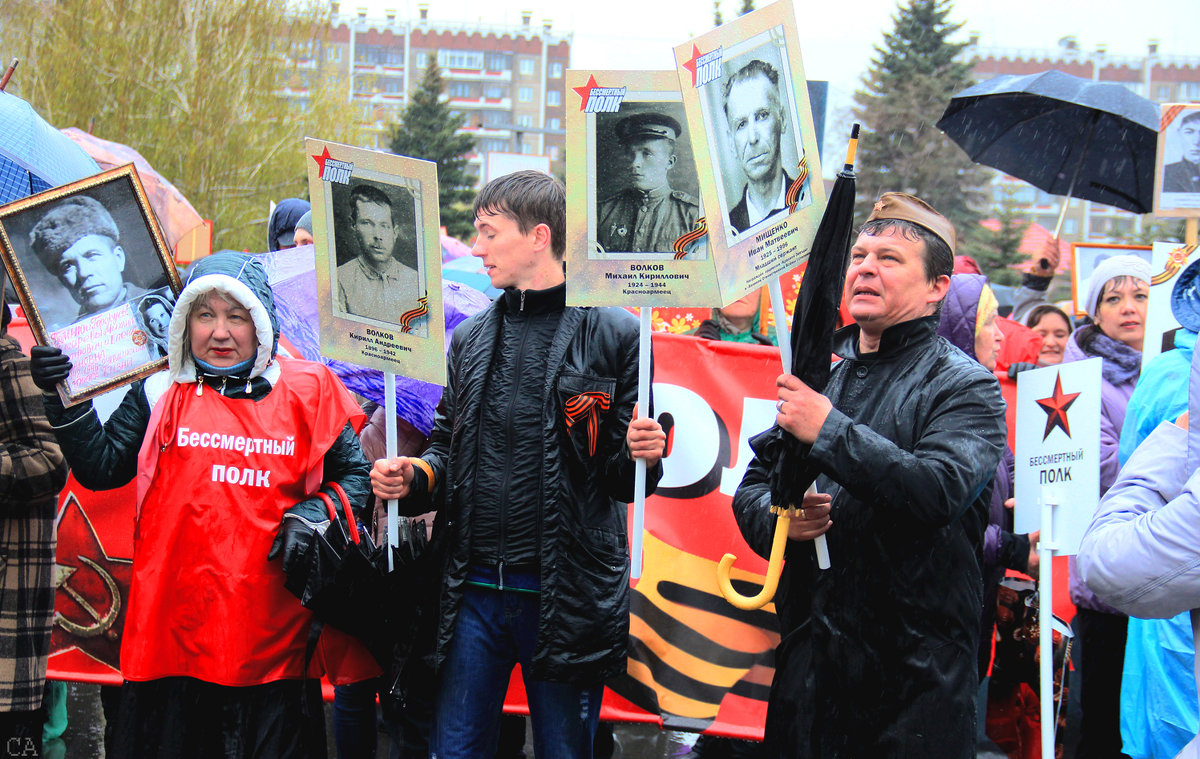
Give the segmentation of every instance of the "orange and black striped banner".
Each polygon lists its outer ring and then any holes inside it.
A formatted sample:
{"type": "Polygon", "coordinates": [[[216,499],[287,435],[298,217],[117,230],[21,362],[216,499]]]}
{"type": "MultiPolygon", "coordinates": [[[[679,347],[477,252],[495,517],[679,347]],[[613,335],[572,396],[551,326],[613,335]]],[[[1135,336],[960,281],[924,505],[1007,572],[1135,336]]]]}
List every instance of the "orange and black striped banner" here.
{"type": "Polygon", "coordinates": [[[404,312],[401,316],[399,322],[402,331],[406,334],[410,334],[412,330],[412,322],[428,314],[428,295],[427,293],[418,299],[418,307],[404,312]]]}
{"type": "Polygon", "coordinates": [[[797,167],[799,173],[797,177],[788,188],[785,197],[785,202],[789,210],[789,213],[794,212],[805,183],[809,175],[806,158],[802,156],[797,167]]]}
{"type": "Polygon", "coordinates": [[[697,220],[693,229],[676,239],[672,247],[674,254],[674,260],[681,260],[687,255],[689,246],[702,239],[707,236],[706,217],[700,216],[697,220]]]}

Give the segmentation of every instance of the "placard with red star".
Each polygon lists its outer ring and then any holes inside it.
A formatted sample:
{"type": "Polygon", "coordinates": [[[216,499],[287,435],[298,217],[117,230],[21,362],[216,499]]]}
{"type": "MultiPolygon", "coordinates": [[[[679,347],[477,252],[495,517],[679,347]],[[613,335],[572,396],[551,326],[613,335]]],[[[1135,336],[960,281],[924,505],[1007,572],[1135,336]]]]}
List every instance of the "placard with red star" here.
{"type": "Polygon", "coordinates": [[[796,15],[791,0],[781,0],[744,15],[705,34],[674,47],[676,70],[692,140],[692,152],[700,181],[710,253],[718,265],[721,305],[726,305],[796,268],[806,258],[825,204],[816,137],[800,49],[796,15]]]}
{"type": "Polygon", "coordinates": [[[1074,554],[1099,500],[1101,377],[1102,360],[1098,358],[1025,371],[1018,375],[1016,410],[1016,450],[1014,531],[1019,534],[1041,530],[1041,507],[1043,503],[1054,503],[1052,532],[1056,555],[1074,554]]]}

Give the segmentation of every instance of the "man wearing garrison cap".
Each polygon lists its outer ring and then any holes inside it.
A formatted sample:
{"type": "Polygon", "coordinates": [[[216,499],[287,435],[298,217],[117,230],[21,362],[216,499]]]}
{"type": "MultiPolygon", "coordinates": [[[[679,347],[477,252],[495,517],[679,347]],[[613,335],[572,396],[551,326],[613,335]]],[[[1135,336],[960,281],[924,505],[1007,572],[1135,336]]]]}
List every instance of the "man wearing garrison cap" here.
{"type": "Polygon", "coordinates": [[[983,589],[980,561],[991,487],[1005,438],[1004,406],[995,376],[937,334],[939,304],[949,289],[956,236],[952,224],[920,199],[896,192],[881,196],[852,246],[844,296],[854,323],[835,333],[834,350],[840,358],[822,395],[788,373],[779,377],[776,426],[750,441],[756,455],[734,497],[733,508],[744,538],[759,554],[769,555],[774,520],[769,477],[785,444],[796,446],[820,472],[816,492],[799,503],[799,517],[790,520],[786,563],[775,600],[781,631],[766,726],[767,755],[783,757],[974,757],[977,656],[983,589]],[[822,533],[827,539],[832,568],[819,570],[810,542],[822,533]]]}
{"type": "Polygon", "coordinates": [[[141,297],[146,290],[124,280],[126,257],[120,242],[120,233],[111,215],[99,201],[83,194],[68,198],[56,205],[41,218],[30,232],[30,246],[46,269],[60,281],[80,306],[74,322],[141,297]]]}
{"type": "Polygon", "coordinates": [[[699,202],[687,193],[671,188],[669,173],[677,161],[675,145],[682,132],[677,120],[665,114],[646,112],[625,117],[616,124],[615,131],[628,163],[630,185],[619,193],[600,202],[597,229],[598,242],[605,252],[672,252],[675,240],[692,230],[699,215],[699,202]]]}

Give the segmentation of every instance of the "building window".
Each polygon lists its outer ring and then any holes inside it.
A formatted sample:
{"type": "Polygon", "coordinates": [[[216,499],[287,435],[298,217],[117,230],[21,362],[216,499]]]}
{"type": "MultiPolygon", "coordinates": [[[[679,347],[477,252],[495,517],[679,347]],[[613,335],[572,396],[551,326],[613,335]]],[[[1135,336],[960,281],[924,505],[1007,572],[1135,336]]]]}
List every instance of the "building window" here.
{"type": "Polygon", "coordinates": [[[521,146],[521,153],[527,155],[533,154],[534,150],[534,146],[530,143],[525,143],[523,142],[521,146]]]}
{"type": "Polygon", "coordinates": [[[1078,232],[1078,221],[1072,218],[1064,219],[1063,228],[1063,234],[1074,234],[1078,232]]]}
{"type": "Polygon", "coordinates": [[[533,126],[532,119],[532,115],[520,115],[517,119],[517,126],[522,127],[529,128],[533,126]]]}
{"type": "Polygon", "coordinates": [[[505,152],[508,148],[508,144],[506,140],[492,139],[485,139],[478,142],[479,151],[484,153],[493,152],[505,152]]]}
{"type": "Polygon", "coordinates": [[[485,68],[490,71],[505,71],[510,69],[510,59],[508,54],[502,53],[486,53],[485,68]]]}
{"type": "Polygon", "coordinates": [[[518,91],[518,98],[519,102],[526,103],[532,102],[532,93],[533,91],[531,87],[520,87],[518,91]]]}
{"type": "Polygon", "coordinates": [[[548,74],[549,78],[561,78],[563,74],[563,65],[558,62],[553,62],[549,64],[549,72],[548,74]]]}
{"type": "Polygon", "coordinates": [[[438,51],[438,64],[443,68],[481,70],[484,65],[484,52],[449,50],[443,50],[438,51]]]}
{"type": "Polygon", "coordinates": [[[549,90],[546,95],[546,101],[548,106],[557,106],[561,105],[562,93],[557,90],[549,90]]]}
{"type": "Polygon", "coordinates": [[[555,117],[547,118],[546,127],[550,129],[561,129],[562,127],[561,119],[555,117]]]}
{"type": "Polygon", "coordinates": [[[485,87],[484,94],[485,97],[491,99],[501,99],[504,95],[504,88],[494,85],[489,85],[485,87]]]}
{"type": "Polygon", "coordinates": [[[384,92],[391,94],[403,93],[404,89],[404,82],[402,78],[396,77],[384,77],[382,80],[382,88],[384,92]]]}
{"type": "Polygon", "coordinates": [[[341,48],[336,46],[329,48],[327,57],[330,62],[340,62],[342,57],[342,53],[341,48]]]}
{"type": "Polygon", "coordinates": [[[449,98],[466,99],[471,97],[470,85],[466,83],[451,83],[448,89],[449,98]]]}
{"type": "Polygon", "coordinates": [[[498,126],[507,124],[509,121],[509,116],[502,112],[488,110],[483,112],[483,124],[490,126],[498,126]]]}
{"type": "Polygon", "coordinates": [[[549,146],[549,156],[552,161],[557,161],[559,157],[559,146],[549,146]]]}
{"type": "Polygon", "coordinates": [[[1185,82],[1180,84],[1180,100],[1200,100],[1200,81],[1196,82],[1185,82]]]}
{"type": "Polygon", "coordinates": [[[519,64],[520,70],[520,74],[525,75],[533,75],[534,71],[534,61],[530,58],[522,58],[519,64]]]}
{"type": "Polygon", "coordinates": [[[1166,101],[1170,99],[1170,87],[1167,85],[1160,85],[1156,87],[1156,99],[1160,101],[1166,101]]]}

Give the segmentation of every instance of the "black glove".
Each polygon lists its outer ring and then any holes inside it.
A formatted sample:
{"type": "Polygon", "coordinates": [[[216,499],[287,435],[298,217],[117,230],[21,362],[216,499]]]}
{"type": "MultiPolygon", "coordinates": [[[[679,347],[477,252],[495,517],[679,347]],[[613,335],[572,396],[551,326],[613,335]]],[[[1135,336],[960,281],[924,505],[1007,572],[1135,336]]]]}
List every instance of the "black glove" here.
{"type": "Polygon", "coordinates": [[[1036,364],[1025,362],[1015,362],[1010,364],[1007,372],[1010,379],[1016,379],[1018,374],[1024,371],[1037,368],[1036,364]]]}
{"type": "Polygon", "coordinates": [[[710,340],[720,340],[720,332],[718,324],[713,319],[708,319],[701,322],[694,334],[694,336],[710,340]]]}
{"type": "Polygon", "coordinates": [[[285,512],[274,540],[267,557],[268,562],[282,557],[282,568],[285,574],[290,574],[298,565],[314,541],[315,531],[319,524],[328,521],[328,514],[322,509],[318,512],[311,501],[306,501],[293,507],[285,512]]]}
{"type": "Polygon", "coordinates": [[[36,345],[31,348],[30,355],[31,374],[34,384],[46,393],[55,393],[57,385],[66,379],[72,367],[70,359],[58,347],[36,345]]]}

